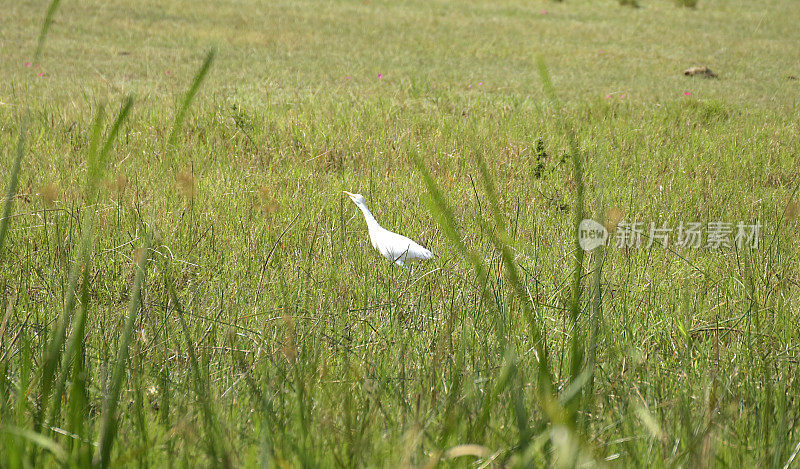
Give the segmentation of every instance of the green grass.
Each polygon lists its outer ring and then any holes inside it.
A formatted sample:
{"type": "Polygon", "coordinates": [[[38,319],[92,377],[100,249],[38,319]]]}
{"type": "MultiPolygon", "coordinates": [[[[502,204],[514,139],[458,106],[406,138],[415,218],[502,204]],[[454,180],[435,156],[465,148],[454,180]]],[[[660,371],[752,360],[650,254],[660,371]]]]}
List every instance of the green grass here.
{"type": "Polygon", "coordinates": [[[689,10],[671,0],[641,1],[635,10],[614,1],[520,2],[251,2],[65,2],[59,5],[39,56],[35,51],[48,4],[42,0],[7,6],[0,34],[0,168],[4,213],[0,241],[0,466],[243,466],[370,467],[571,465],[608,460],[626,466],[790,466],[800,461],[798,261],[798,106],[800,63],[797,2],[704,1],[689,10]],[[759,221],[765,226],[758,250],[615,247],[577,256],[574,224],[582,212],[595,219],[655,222],[759,221]],[[416,239],[436,254],[435,260],[402,272],[371,249],[363,220],[341,190],[361,192],[382,225],[416,239]],[[720,75],[716,81],[684,77],[683,68],[705,64],[720,75]],[[546,63],[553,90],[537,69],[536,57],[546,63]]]}

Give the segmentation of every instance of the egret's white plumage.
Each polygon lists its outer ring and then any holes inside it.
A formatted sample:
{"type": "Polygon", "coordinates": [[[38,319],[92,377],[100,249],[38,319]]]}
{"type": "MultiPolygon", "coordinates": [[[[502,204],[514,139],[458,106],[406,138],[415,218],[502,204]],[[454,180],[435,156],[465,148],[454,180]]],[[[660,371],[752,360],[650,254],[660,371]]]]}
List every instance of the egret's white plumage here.
{"type": "Polygon", "coordinates": [[[404,236],[387,230],[379,225],[377,221],[367,207],[365,199],[362,195],[343,191],[353,201],[363,214],[366,221],[372,246],[376,249],[386,258],[401,267],[405,268],[407,264],[419,259],[424,260],[431,259],[434,255],[428,250],[412,240],[404,236]]]}

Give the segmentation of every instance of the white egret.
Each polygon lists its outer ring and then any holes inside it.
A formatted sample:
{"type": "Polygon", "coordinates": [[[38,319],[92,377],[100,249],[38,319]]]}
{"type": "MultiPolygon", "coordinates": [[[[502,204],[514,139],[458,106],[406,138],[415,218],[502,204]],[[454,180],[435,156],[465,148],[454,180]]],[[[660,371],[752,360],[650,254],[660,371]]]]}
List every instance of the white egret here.
{"type": "Polygon", "coordinates": [[[344,191],[362,212],[366,221],[372,246],[376,249],[386,258],[401,267],[406,268],[406,263],[410,263],[419,259],[424,260],[432,259],[433,255],[430,251],[420,245],[407,237],[387,230],[379,225],[379,224],[367,207],[365,198],[361,195],[344,191]]]}

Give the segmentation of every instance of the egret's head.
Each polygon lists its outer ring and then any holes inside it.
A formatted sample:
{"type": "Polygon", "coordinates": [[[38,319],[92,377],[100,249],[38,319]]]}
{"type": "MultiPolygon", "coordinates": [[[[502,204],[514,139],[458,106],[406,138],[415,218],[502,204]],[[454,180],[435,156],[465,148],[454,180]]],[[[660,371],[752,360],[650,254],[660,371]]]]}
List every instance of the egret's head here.
{"type": "Polygon", "coordinates": [[[366,205],[366,201],[364,197],[360,194],[352,193],[345,191],[343,191],[355,204],[360,205],[366,205]]]}

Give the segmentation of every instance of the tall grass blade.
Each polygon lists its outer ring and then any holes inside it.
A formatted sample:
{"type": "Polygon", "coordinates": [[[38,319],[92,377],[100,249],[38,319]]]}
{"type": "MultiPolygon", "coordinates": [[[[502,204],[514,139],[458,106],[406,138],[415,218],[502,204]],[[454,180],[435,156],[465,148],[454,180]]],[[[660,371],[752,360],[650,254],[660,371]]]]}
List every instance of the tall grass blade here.
{"type": "MultiPolygon", "coordinates": [[[[574,419],[561,403],[556,395],[549,363],[545,332],[533,313],[533,304],[531,298],[522,282],[511,248],[511,240],[503,219],[496,188],[480,149],[476,152],[476,160],[493,213],[495,232],[488,232],[492,242],[501,253],[507,279],[523,308],[523,313],[537,353],[537,364],[538,384],[536,392],[539,403],[545,414],[552,424],[561,426],[567,431],[574,442],[582,448],[588,447],[584,439],[578,434],[574,419]]],[[[520,452],[524,454],[535,434],[527,424],[527,412],[523,405],[521,388],[520,384],[511,390],[515,413],[520,434],[520,452]]],[[[588,381],[584,379],[576,379],[571,383],[575,389],[580,389],[588,381]]],[[[521,382],[521,378],[517,377],[517,383],[521,382]]]]}
{"type": "Polygon", "coordinates": [[[99,442],[99,453],[95,459],[94,465],[103,468],[109,467],[110,455],[116,435],[118,423],[116,413],[119,404],[121,387],[126,371],[130,343],[132,339],[134,325],[140,309],[141,301],[141,292],[144,281],[147,262],[149,258],[150,242],[151,237],[147,236],[143,247],[141,256],[137,263],[134,283],[132,288],[126,320],[123,329],[108,392],[104,399],[103,412],[99,442]]]}
{"type": "MultiPolygon", "coordinates": [[[[571,342],[570,381],[576,380],[581,372],[585,352],[584,348],[585,344],[579,321],[581,310],[581,296],[582,292],[581,281],[585,251],[581,248],[579,240],[579,224],[585,218],[584,203],[584,188],[582,158],[574,130],[560,117],[565,128],[569,142],[573,165],[573,177],[576,187],[576,195],[574,208],[573,229],[575,259],[572,280],[572,295],[570,305],[570,320],[572,329],[571,342]]],[[[546,66],[542,58],[537,56],[537,66],[545,93],[560,116],[563,112],[560,105],[546,66]]],[[[569,408],[573,418],[580,402],[576,401],[569,408]]]]}
{"type": "Polygon", "coordinates": [[[44,19],[37,42],[37,46],[34,55],[33,63],[37,63],[41,55],[47,34],[52,23],[53,18],[61,0],[52,0],[49,6],[44,19]]]}
{"type": "Polygon", "coordinates": [[[88,167],[89,172],[87,186],[87,202],[92,205],[96,200],[99,188],[99,183],[102,178],[108,162],[108,156],[115,140],[123,123],[129,116],[133,103],[133,97],[128,95],[123,102],[122,106],[110,130],[107,135],[103,147],[98,151],[96,150],[89,153],[91,158],[88,167]]]}
{"type": "Polygon", "coordinates": [[[13,165],[11,169],[8,188],[4,204],[2,220],[0,218],[0,265],[4,260],[4,252],[3,248],[7,234],[17,188],[22,159],[24,152],[25,139],[27,134],[28,118],[27,113],[21,123],[16,149],[15,157],[13,165]]]}
{"type": "MultiPolygon", "coordinates": [[[[128,96],[124,101],[122,107],[109,132],[102,148],[98,150],[100,144],[102,124],[105,114],[102,106],[98,111],[92,129],[92,133],[88,155],[87,168],[86,197],[87,205],[91,206],[96,202],[102,177],[107,166],[107,158],[119,130],[123,123],[127,119],[133,104],[132,96],[128,96]]],[[[55,364],[56,355],[60,353],[66,330],[71,320],[71,312],[74,306],[77,276],[70,275],[67,300],[60,319],[55,339],[51,344],[47,365],[45,379],[49,380],[55,364]]],[[[60,410],[61,400],[66,383],[69,370],[68,365],[71,361],[78,341],[84,339],[75,335],[77,327],[74,331],[66,350],[61,357],[61,365],[58,377],[55,381],[57,387],[50,416],[52,425],[60,410]]],[[[93,241],[93,219],[92,215],[87,215],[84,220],[78,260],[74,265],[75,273],[82,267],[84,271],[84,282],[89,282],[88,270],[89,249],[93,241]]],[[[88,305],[84,302],[81,307],[81,321],[85,321],[88,305]]],[[[84,288],[89,286],[84,284],[84,288]]]]}
{"type": "MultiPolygon", "coordinates": [[[[34,431],[40,431],[43,414],[49,406],[49,400],[57,369],[68,326],[76,301],[76,291],[79,275],[84,265],[88,259],[91,242],[91,214],[85,214],[83,220],[81,236],[79,243],[78,255],[70,270],[64,302],[55,330],[50,336],[45,351],[40,381],[39,410],[34,417],[34,431]]],[[[99,107],[91,128],[91,132],[88,161],[94,161],[96,151],[101,137],[102,121],[105,115],[103,107],[99,107]]],[[[93,180],[90,171],[87,177],[87,186],[91,186],[93,180]]],[[[92,190],[87,188],[87,192],[92,190]]]]}
{"type": "Polygon", "coordinates": [[[6,433],[14,435],[32,443],[38,447],[48,451],[60,462],[64,462],[66,458],[66,454],[62,447],[56,442],[50,438],[28,429],[3,425],[5,426],[0,426],[0,433],[6,433]]]}
{"type": "Polygon", "coordinates": [[[590,405],[593,398],[594,384],[594,370],[597,359],[597,346],[603,320],[602,297],[602,287],[601,283],[602,271],[605,261],[605,247],[599,246],[593,256],[593,274],[591,300],[590,325],[590,334],[588,342],[588,348],[586,360],[586,370],[592,372],[591,380],[587,384],[584,405],[590,405]]]}
{"type": "Polygon", "coordinates": [[[173,127],[168,141],[170,146],[174,145],[179,131],[185,119],[189,107],[209,71],[217,53],[216,48],[212,48],[207,54],[200,68],[196,74],[189,89],[185,94],[178,112],[175,117],[173,127]]]}
{"type": "Polygon", "coordinates": [[[481,287],[481,291],[485,291],[485,287],[487,280],[487,269],[481,257],[467,246],[459,233],[453,210],[442,194],[440,189],[419,157],[413,146],[409,151],[411,159],[421,176],[431,198],[431,208],[438,217],[438,221],[440,226],[449,240],[453,243],[458,251],[463,254],[474,270],[479,280],[481,287]]]}
{"type": "MultiPolygon", "coordinates": [[[[18,136],[14,162],[11,169],[6,199],[4,203],[3,214],[2,219],[0,219],[0,265],[4,260],[4,253],[3,248],[7,234],[11,215],[13,208],[13,203],[16,193],[21,165],[30,117],[30,111],[27,107],[22,117],[18,136]]],[[[41,52],[54,15],[61,0],[52,0],[49,6],[42,25],[35,50],[33,62],[37,63],[41,55],[41,52]]]]}
{"type": "Polygon", "coordinates": [[[500,396],[508,386],[516,371],[516,364],[515,359],[511,359],[507,356],[497,378],[494,381],[493,385],[488,393],[481,406],[481,410],[475,423],[470,430],[470,435],[474,441],[478,441],[485,434],[489,420],[491,415],[491,411],[495,409],[495,404],[500,396]]]}
{"type": "MultiPolygon", "coordinates": [[[[575,425],[567,417],[567,413],[560,404],[553,392],[552,378],[549,369],[542,331],[535,322],[530,306],[530,300],[519,277],[509,244],[501,240],[509,238],[504,229],[505,224],[501,218],[496,218],[497,229],[502,233],[494,237],[493,242],[501,251],[506,269],[516,294],[528,309],[525,315],[529,323],[539,358],[538,369],[540,384],[537,388],[537,395],[543,411],[554,424],[564,425],[572,434],[575,425]]],[[[480,257],[468,248],[457,232],[454,213],[445,200],[438,186],[414,150],[410,151],[412,160],[422,177],[432,200],[432,208],[438,211],[440,225],[448,237],[472,264],[485,285],[486,270],[480,257]]],[[[506,359],[504,369],[495,385],[494,393],[484,401],[478,423],[470,429],[472,435],[487,422],[493,406],[491,404],[507,386],[516,373],[516,364],[506,359]]],[[[502,217],[494,186],[485,163],[478,151],[478,161],[482,166],[481,172],[495,212],[495,217],[502,217]]],[[[529,441],[532,434],[526,425],[520,425],[520,435],[529,441]]],[[[518,417],[526,414],[523,407],[514,410],[518,417]]],[[[572,436],[585,446],[585,442],[576,435],[572,436]]],[[[521,399],[516,402],[521,406],[521,399]]]]}
{"type": "Polygon", "coordinates": [[[89,397],[88,386],[89,379],[86,373],[86,357],[85,328],[89,299],[89,271],[88,266],[84,270],[84,285],[81,290],[81,302],[83,306],[79,311],[75,321],[73,332],[76,348],[72,362],[71,381],[69,392],[67,415],[68,428],[73,434],[78,435],[79,440],[72,442],[72,456],[73,464],[83,467],[91,466],[91,454],[93,446],[85,442],[91,441],[91,437],[87,435],[84,420],[89,397]]]}
{"type": "MultiPolygon", "coordinates": [[[[81,348],[84,341],[84,332],[89,298],[88,289],[90,281],[89,272],[89,264],[87,261],[84,265],[81,288],[81,304],[76,317],[71,334],[64,353],[62,354],[58,377],[55,381],[55,389],[51,409],[49,416],[49,423],[52,427],[57,424],[60,415],[62,399],[68,381],[67,377],[71,369],[70,364],[72,361],[76,350],[81,348]]],[[[73,380],[77,378],[73,374],[73,380]]]]}
{"type": "Polygon", "coordinates": [[[490,236],[497,249],[501,252],[507,278],[515,294],[522,305],[524,317],[528,325],[530,333],[538,354],[538,369],[539,393],[544,397],[552,398],[553,389],[552,376],[549,364],[546,338],[540,325],[534,315],[530,296],[522,283],[510,244],[510,238],[508,234],[497,195],[497,191],[482,154],[482,149],[476,152],[476,160],[493,213],[493,217],[497,234],[490,232],[490,236]]]}
{"type": "Polygon", "coordinates": [[[207,387],[200,373],[201,367],[194,349],[194,345],[185,320],[185,314],[171,280],[167,276],[167,286],[171,300],[177,313],[183,334],[185,339],[195,386],[195,392],[200,404],[206,427],[206,436],[209,454],[215,466],[219,465],[226,468],[231,467],[230,457],[219,432],[216,416],[212,410],[210,398],[207,392],[207,387]]]}
{"type": "MultiPolygon", "coordinates": [[[[74,348],[67,350],[62,356],[62,348],[75,304],[77,282],[80,270],[88,267],[90,248],[93,242],[93,214],[90,212],[84,215],[80,241],[78,258],[71,268],[64,305],[57,323],[56,329],[47,346],[42,372],[39,413],[34,422],[34,430],[39,431],[42,422],[41,418],[48,406],[53,384],[58,383],[58,393],[56,399],[60,400],[68,369],[67,364],[71,361],[74,348]],[[63,364],[57,380],[56,377],[59,361],[63,364]]],[[[102,106],[98,109],[92,127],[90,144],[87,159],[87,176],[86,187],[87,203],[89,207],[95,203],[106,165],[106,158],[120,127],[129,114],[132,104],[132,98],[128,96],[110,131],[102,148],[99,151],[102,134],[102,123],[106,114],[102,106]]],[[[60,406],[60,402],[53,404],[53,412],[57,412],[60,406]]]]}

